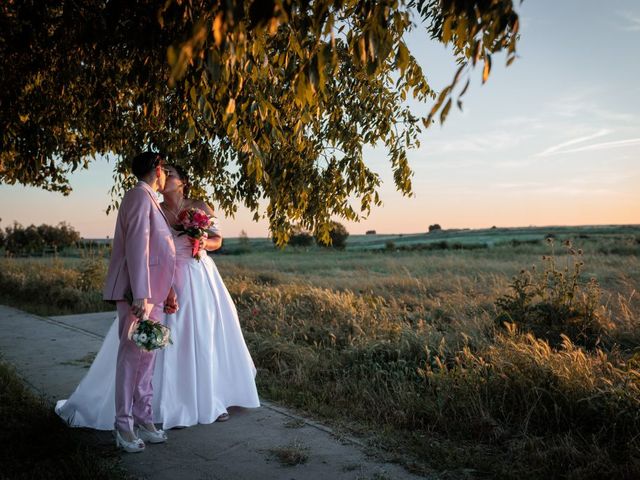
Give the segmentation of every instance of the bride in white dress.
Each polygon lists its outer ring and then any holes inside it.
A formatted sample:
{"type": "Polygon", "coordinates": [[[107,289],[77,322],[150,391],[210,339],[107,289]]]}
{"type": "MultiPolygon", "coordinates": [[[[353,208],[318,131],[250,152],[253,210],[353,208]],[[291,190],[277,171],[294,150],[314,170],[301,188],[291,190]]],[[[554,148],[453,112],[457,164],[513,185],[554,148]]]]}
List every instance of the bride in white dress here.
{"type": "MultiPolygon", "coordinates": [[[[192,258],[192,242],[187,235],[175,236],[176,256],[176,268],[174,286],[178,299],[179,309],[175,314],[167,315],[165,324],[170,328],[173,343],[157,353],[153,381],[154,396],[153,400],[154,422],[162,424],[163,429],[228,419],[227,407],[234,406],[252,408],[260,406],[255,381],[256,371],[242,334],[235,306],[212,259],[203,252],[199,260],[192,258]]],[[[91,367],[70,398],[58,401],[55,410],[70,426],[107,430],[113,430],[115,414],[115,373],[118,344],[118,321],[116,317],[91,367]]],[[[181,169],[169,165],[162,207],[171,224],[178,224],[177,215],[184,209],[192,207],[201,208],[209,215],[213,215],[211,208],[202,202],[185,198],[185,192],[188,188],[187,177],[181,169]]],[[[208,250],[215,250],[221,246],[219,233],[200,243],[208,250]]]]}

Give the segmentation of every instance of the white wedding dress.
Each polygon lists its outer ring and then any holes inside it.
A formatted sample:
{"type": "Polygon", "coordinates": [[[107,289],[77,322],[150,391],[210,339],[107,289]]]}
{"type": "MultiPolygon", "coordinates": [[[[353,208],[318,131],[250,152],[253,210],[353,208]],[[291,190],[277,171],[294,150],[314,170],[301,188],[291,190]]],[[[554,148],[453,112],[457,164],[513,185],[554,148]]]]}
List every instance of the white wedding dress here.
{"type": "MultiPolygon", "coordinates": [[[[185,236],[175,237],[176,255],[176,267],[174,287],[178,296],[179,309],[176,314],[166,316],[166,325],[170,327],[173,344],[157,352],[153,381],[153,399],[154,421],[162,424],[163,429],[213,422],[231,406],[251,408],[260,406],[255,381],[256,370],[244,340],[235,306],[212,259],[204,253],[199,261],[192,258],[190,240],[185,236]]],[[[115,374],[118,345],[118,321],[116,317],[90,369],[69,399],[58,401],[54,411],[72,427],[87,427],[100,430],[113,430],[115,415],[115,374]]]]}

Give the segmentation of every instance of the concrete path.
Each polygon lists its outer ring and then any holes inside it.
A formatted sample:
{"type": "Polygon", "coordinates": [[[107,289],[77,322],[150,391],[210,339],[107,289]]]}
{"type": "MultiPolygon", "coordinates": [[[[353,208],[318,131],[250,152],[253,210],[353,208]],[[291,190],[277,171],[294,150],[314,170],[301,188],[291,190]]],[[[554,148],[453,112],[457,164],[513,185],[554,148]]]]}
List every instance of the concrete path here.
{"type": "MultiPolygon", "coordinates": [[[[249,410],[242,409],[230,410],[231,418],[228,422],[170,430],[168,444],[150,445],[142,454],[122,454],[123,467],[135,477],[157,480],[169,479],[252,480],[407,479],[421,478],[406,472],[400,465],[385,463],[367,456],[357,441],[333,434],[330,429],[267,402],[263,402],[263,407],[249,410]],[[294,466],[285,466],[275,456],[272,450],[292,446],[308,455],[307,462],[294,466]]],[[[45,318],[23,312],[13,308],[0,306],[0,357],[14,365],[24,380],[52,403],[71,394],[86,372],[115,316],[114,312],[45,318]]],[[[111,432],[96,432],[95,436],[100,443],[112,442],[111,432]]]]}

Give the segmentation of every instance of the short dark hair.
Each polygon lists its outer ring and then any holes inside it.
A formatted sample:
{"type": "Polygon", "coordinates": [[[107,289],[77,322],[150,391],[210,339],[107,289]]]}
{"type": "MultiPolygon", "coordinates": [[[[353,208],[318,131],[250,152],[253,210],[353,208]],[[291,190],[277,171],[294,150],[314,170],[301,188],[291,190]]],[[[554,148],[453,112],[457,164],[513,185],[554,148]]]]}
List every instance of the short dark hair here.
{"type": "Polygon", "coordinates": [[[141,153],[134,157],[131,164],[131,168],[134,175],[139,179],[140,179],[146,175],[151,171],[163,160],[163,156],[159,153],[150,151],[146,151],[141,153]]]}

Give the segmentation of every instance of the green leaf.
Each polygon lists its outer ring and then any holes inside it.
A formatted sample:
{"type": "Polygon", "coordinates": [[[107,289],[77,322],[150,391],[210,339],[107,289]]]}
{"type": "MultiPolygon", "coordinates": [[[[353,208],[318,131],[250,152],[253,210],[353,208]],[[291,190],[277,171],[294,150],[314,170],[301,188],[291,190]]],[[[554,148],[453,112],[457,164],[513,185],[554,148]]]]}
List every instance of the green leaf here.
{"type": "Polygon", "coordinates": [[[441,112],[440,117],[440,123],[443,124],[448,114],[452,104],[452,100],[450,97],[449,99],[441,112]]]}
{"type": "MultiPolygon", "coordinates": [[[[396,188],[408,195],[411,191],[411,172],[406,152],[419,145],[419,127],[430,127],[437,114],[443,123],[451,109],[453,93],[468,66],[484,57],[487,81],[492,55],[505,50],[509,65],[515,57],[518,24],[512,1],[463,2],[459,1],[389,2],[276,2],[258,26],[249,25],[242,2],[161,1],[124,3],[122,15],[111,15],[108,7],[65,9],[62,23],[59,8],[40,8],[36,22],[24,2],[4,2],[0,44],[3,48],[0,105],[10,105],[12,113],[3,126],[0,183],[34,185],[64,194],[69,192],[68,173],[74,168],[84,168],[97,153],[112,152],[118,158],[114,176],[113,202],[114,206],[132,181],[128,160],[151,146],[183,160],[183,165],[195,174],[194,195],[209,195],[224,212],[233,213],[240,203],[257,213],[263,199],[267,204],[267,214],[273,234],[282,239],[294,221],[314,229],[336,217],[359,220],[358,207],[367,211],[375,200],[381,183],[362,154],[365,143],[380,145],[392,166],[396,188]],[[429,73],[417,64],[405,41],[410,31],[421,39],[453,43],[450,53],[459,63],[452,84],[436,94],[427,81],[429,73]],[[16,32],[29,31],[29,42],[16,41],[16,32]],[[426,119],[416,112],[433,102],[426,119]],[[112,47],[126,37],[126,51],[112,47]],[[85,42],[87,24],[97,26],[85,42]],[[405,102],[412,94],[418,102],[405,102]]],[[[469,78],[456,102],[459,108],[469,83],[469,78]]]]}
{"type": "Polygon", "coordinates": [[[451,40],[453,34],[452,25],[452,19],[450,18],[446,18],[443,24],[442,37],[442,42],[446,44],[451,40]]]}
{"type": "Polygon", "coordinates": [[[409,52],[404,42],[399,42],[396,57],[396,65],[400,70],[402,75],[407,68],[409,61],[409,52]]]}
{"type": "Polygon", "coordinates": [[[491,67],[491,57],[488,53],[485,57],[483,73],[482,78],[482,83],[484,84],[488,79],[490,73],[491,67]]]}
{"type": "Polygon", "coordinates": [[[234,98],[230,98],[227,105],[225,112],[225,114],[230,115],[234,113],[235,112],[236,104],[235,100],[234,98]]]}
{"type": "Polygon", "coordinates": [[[459,97],[461,97],[466,93],[468,88],[470,84],[470,79],[467,79],[467,83],[466,81],[465,85],[459,95],[459,97]]]}

